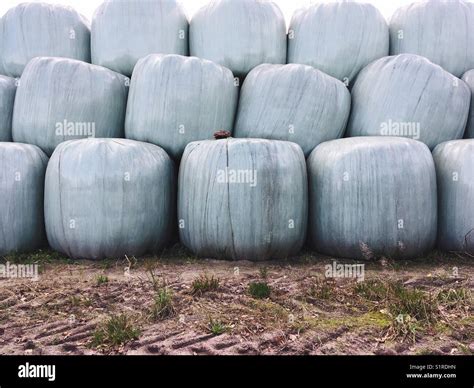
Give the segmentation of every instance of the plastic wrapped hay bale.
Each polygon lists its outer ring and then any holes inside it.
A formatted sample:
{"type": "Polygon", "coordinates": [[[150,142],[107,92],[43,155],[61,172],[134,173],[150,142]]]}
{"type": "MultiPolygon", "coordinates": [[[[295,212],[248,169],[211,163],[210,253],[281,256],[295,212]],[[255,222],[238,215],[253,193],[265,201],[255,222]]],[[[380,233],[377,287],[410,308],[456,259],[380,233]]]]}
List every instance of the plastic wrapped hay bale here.
{"type": "Polygon", "coordinates": [[[26,65],[32,58],[44,56],[71,58],[83,61],[90,62],[90,31],[88,21],[73,9],[65,6],[40,3],[23,3],[7,11],[3,18],[3,50],[2,57],[7,75],[17,77],[21,75],[26,65]]]}
{"type": "Polygon", "coordinates": [[[236,137],[249,137],[293,141],[301,146],[306,156],[321,142],[338,138],[343,135],[350,110],[351,100],[349,92],[343,83],[309,66],[293,64],[285,65],[268,65],[264,64],[257,67],[249,73],[242,87],[236,123],[234,132],[236,137]]]}
{"type": "Polygon", "coordinates": [[[190,23],[190,49],[191,55],[211,60],[228,68],[238,77],[245,77],[251,69],[262,63],[286,63],[286,27],[283,15],[277,5],[272,2],[266,2],[254,0],[213,0],[196,12],[190,23]]]}
{"type": "Polygon", "coordinates": [[[175,55],[150,55],[139,61],[133,75],[127,109],[126,122],[126,138],[154,143],[164,148],[172,157],[179,159],[188,143],[197,140],[211,139],[214,133],[219,130],[232,131],[238,96],[238,89],[234,84],[234,79],[231,71],[210,61],[192,57],[186,57],[175,55]]]}
{"type": "Polygon", "coordinates": [[[0,75],[5,75],[7,74],[3,64],[3,20],[4,19],[0,18],[0,75]]]}
{"type": "Polygon", "coordinates": [[[469,111],[470,99],[470,91],[465,83],[423,57],[407,54],[386,57],[373,62],[361,71],[351,91],[352,99],[352,108],[346,135],[351,136],[400,136],[407,137],[424,142],[432,149],[439,143],[463,137],[469,111]]]}
{"type": "Polygon", "coordinates": [[[17,84],[17,80],[12,78],[0,75],[0,142],[5,142],[12,141],[12,121],[13,109],[17,84]]]}
{"type": "Polygon", "coordinates": [[[470,90],[471,94],[471,100],[469,116],[465,133],[465,138],[474,139],[474,70],[469,70],[463,75],[462,79],[468,86],[470,90]]]}
{"type": "Polygon", "coordinates": [[[194,142],[187,146],[181,162],[178,187],[178,218],[181,242],[199,256],[238,260],[263,260],[273,258],[284,258],[297,253],[305,241],[307,218],[307,178],[304,154],[299,146],[294,143],[273,140],[251,139],[223,139],[194,142]]]}
{"type": "Polygon", "coordinates": [[[58,147],[52,156],[46,173],[45,194],[45,220],[48,240],[52,248],[75,258],[97,259],[133,255],[137,256],[162,248],[167,242],[172,232],[175,218],[175,174],[173,162],[161,148],[151,144],[122,139],[84,139],[65,142],[58,147]]]}
{"type": "Polygon", "coordinates": [[[436,167],[438,187],[438,196],[439,200],[438,244],[440,248],[446,251],[459,251],[474,254],[474,139],[466,139],[442,143],[435,148],[433,155],[436,167]]]}
{"type": "Polygon", "coordinates": [[[7,142],[0,142],[0,192],[2,203],[0,210],[0,254],[5,254],[11,252],[21,252],[30,251],[40,248],[45,242],[44,213],[44,180],[48,158],[38,147],[31,145],[7,142]]]}
{"type": "Polygon", "coordinates": [[[290,23],[288,45],[288,63],[299,63],[312,66],[348,84],[352,81],[361,69],[374,60],[389,55],[389,31],[387,23],[381,13],[372,4],[352,2],[334,2],[332,3],[317,3],[305,8],[296,11],[290,23]]]}
{"type": "Polygon", "coordinates": [[[121,73],[130,76],[137,61],[141,58],[154,53],[188,55],[188,21],[181,6],[174,0],[107,0],[95,12],[92,23],[91,47],[92,51],[92,63],[104,66],[121,73]]]}
{"type": "Polygon", "coordinates": [[[317,251],[333,256],[352,258],[368,258],[372,256],[384,255],[394,258],[412,257],[428,251],[433,248],[436,239],[437,211],[436,177],[433,160],[429,149],[421,142],[403,138],[361,137],[334,140],[320,144],[312,153],[308,159],[310,211],[309,221],[311,242],[317,251]]]}
{"type": "Polygon", "coordinates": [[[390,20],[390,46],[391,54],[409,53],[416,54],[426,57],[434,63],[439,65],[452,74],[459,77],[467,70],[474,68],[474,8],[465,2],[456,0],[444,1],[429,1],[417,2],[397,9],[390,20]]]}
{"type": "Polygon", "coordinates": [[[105,68],[70,59],[58,58],[35,58],[26,67],[17,90],[13,116],[13,140],[37,145],[50,156],[55,147],[63,141],[91,137],[124,137],[124,124],[128,91],[128,78],[105,68]]]}

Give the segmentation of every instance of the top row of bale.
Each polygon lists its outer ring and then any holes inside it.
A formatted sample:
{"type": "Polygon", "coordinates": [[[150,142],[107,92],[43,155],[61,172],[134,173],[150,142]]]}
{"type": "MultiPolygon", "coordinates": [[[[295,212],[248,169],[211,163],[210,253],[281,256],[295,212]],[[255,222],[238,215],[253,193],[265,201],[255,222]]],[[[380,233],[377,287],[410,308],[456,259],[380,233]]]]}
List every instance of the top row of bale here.
{"type": "Polygon", "coordinates": [[[96,10],[91,24],[71,7],[38,3],[23,3],[9,10],[0,21],[0,74],[19,78],[28,62],[34,57],[45,56],[71,58],[103,66],[127,76],[131,75],[138,60],[152,53],[190,55],[210,60],[230,69],[236,77],[244,77],[255,67],[263,63],[273,64],[296,63],[312,66],[348,84],[353,80],[360,70],[374,60],[392,54],[408,53],[421,55],[458,77],[474,67],[474,5],[463,1],[432,1],[420,2],[399,8],[392,17],[389,24],[375,7],[365,3],[349,2],[317,3],[296,11],[287,30],[282,12],[275,3],[252,0],[213,0],[199,10],[189,23],[181,6],[174,0],[107,0],[96,10]]]}

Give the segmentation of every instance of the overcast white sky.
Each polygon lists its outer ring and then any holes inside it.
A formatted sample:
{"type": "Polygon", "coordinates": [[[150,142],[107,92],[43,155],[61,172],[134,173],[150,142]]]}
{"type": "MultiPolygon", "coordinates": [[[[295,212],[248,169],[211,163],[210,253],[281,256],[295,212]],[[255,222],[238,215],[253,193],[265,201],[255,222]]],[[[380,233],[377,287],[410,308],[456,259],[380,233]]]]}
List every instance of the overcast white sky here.
{"type": "MultiPolygon", "coordinates": [[[[72,6],[84,15],[90,20],[95,10],[102,2],[102,0],[30,0],[30,2],[37,2],[58,3],[72,6]]],[[[365,0],[364,2],[372,3],[378,8],[387,19],[389,19],[395,9],[402,5],[408,4],[414,2],[414,0],[365,0]]],[[[288,24],[294,11],[295,10],[304,6],[319,1],[311,0],[272,0],[277,3],[285,15],[288,24]]],[[[195,11],[210,0],[181,0],[189,18],[193,15],[195,11]]],[[[10,8],[21,3],[26,2],[26,0],[0,0],[0,15],[2,15],[10,8]]]]}

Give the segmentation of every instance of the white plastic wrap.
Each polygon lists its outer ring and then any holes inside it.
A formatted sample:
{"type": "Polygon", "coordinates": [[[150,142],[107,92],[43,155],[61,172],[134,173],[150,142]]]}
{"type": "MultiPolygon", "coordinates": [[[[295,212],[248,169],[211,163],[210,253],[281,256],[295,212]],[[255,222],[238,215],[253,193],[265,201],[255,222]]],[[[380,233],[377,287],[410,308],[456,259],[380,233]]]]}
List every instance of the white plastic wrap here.
{"type": "Polygon", "coordinates": [[[104,66],[128,76],[132,74],[135,65],[139,59],[150,54],[173,54],[188,55],[188,21],[181,6],[174,0],[107,0],[95,12],[92,23],[91,47],[92,51],[92,63],[104,66]]]}
{"type": "Polygon", "coordinates": [[[283,258],[296,254],[305,242],[307,219],[307,178],[304,154],[299,146],[294,143],[270,140],[254,139],[225,139],[194,142],[187,146],[181,162],[178,187],[178,214],[181,242],[199,256],[226,259],[266,260],[272,258],[283,258]]]}
{"type": "Polygon", "coordinates": [[[7,75],[14,77],[19,77],[30,60],[36,57],[45,56],[70,58],[90,62],[90,30],[89,23],[85,18],[70,7],[41,3],[22,3],[8,11],[3,17],[3,48],[2,59],[7,75]]]}
{"type": "Polygon", "coordinates": [[[63,141],[90,137],[109,138],[124,137],[124,126],[128,89],[128,78],[105,68],[70,59],[60,58],[36,58],[29,63],[24,72],[17,90],[13,116],[13,137],[14,141],[38,145],[46,154],[51,155],[55,147],[63,141]]]}
{"type": "Polygon", "coordinates": [[[179,160],[187,144],[193,141],[211,139],[216,131],[221,130],[232,131],[238,96],[238,89],[234,84],[234,79],[231,71],[210,61],[192,57],[186,57],[175,55],[150,55],[138,62],[133,75],[127,109],[126,124],[126,138],[154,143],[164,148],[170,156],[179,160]]]}
{"type": "Polygon", "coordinates": [[[312,153],[308,159],[310,211],[309,221],[310,227],[310,237],[313,247],[319,252],[337,257],[358,258],[368,258],[372,255],[399,258],[411,257],[427,252],[434,247],[437,223],[437,201],[435,168],[429,149],[421,142],[402,138],[361,137],[334,140],[320,144],[312,153]]]}
{"type": "Polygon", "coordinates": [[[12,141],[12,119],[16,90],[17,80],[12,78],[0,75],[0,142],[5,142],[12,141]]]}
{"type": "Polygon", "coordinates": [[[468,86],[470,90],[471,94],[471,100],[469,116],[465,132],[465,138],[470,139],[474,139],[474,70],[469,70],[463,75],[462,79],[468,86]]]}
{"type": "Polygon", "coordinates": [[[237,77],[245,77],[250,70],[260,64],[265,63],[281,64],[286,62],[286,27],[284,17],[277,5],[270,1],[247,0],[213,0],[196,12],[190,23],[190,55],[210,60],[229,68],[237,77]]]}
{"type": "Polygon", "coordinates": [[[123,257],[125,255],[138,256],[148,252],[154,252],[164,247],[172,233],[175,222],[175,172],[173,163],[165,152],[158,146],[124,139],[84,139],[65,142],[58,147],[52,156],[46,173],[45,194],[45,220],[48,240],[52,248],[75,258],[95,259],[123,257]]]}
{"type": "Polygon", "coordinates": [[[291,141],[301,145],[306,157],[319,143],[341,137],[344,132],[350,110],[351,100],[350,93],[343,83],[309,66],[293,64],[287,65],[264,65],[257,66],[249,73],[242,87],[236,123],[234,133],[236,137],[262,138],[291,141]]]}
{"type": "Polygon", "coordinates": [[[361,71],[355,82],[351,92],[352,98],[352,107],[346,135],[351,136],[402,136],[422,141],[432,149],[438,144],[445,141],[462,138],[464,133],[469,112],[470,98],[470,91],[465,83],[423,57],[409,54],[403,54],[396,56],[386,57],[373,62],[361,71]]]}
{"type": "Polygon", "coordinates": [[[472,4],[456,0],[432,0],[430,1],[420,1],[401,7],[395,11],[390,21],[390,48],[391,54],[411,53],[424,56],[459,78],[467,70],[474,68],[474,8],[472,4]]]}
{"type": "Polygon", "coordinates": [[[310,65],[346,83],[350,84],[361,69],[374,60],[389,55],[389,31],[387,23],[381,13],[372,4],[355,2],[333,2],[331,3],[317,3],[296,11],[292,18],[289,29],[288,50],[288,63],[298,63],[310,65]]]}
{"type": "Polygon", "coordinates": [[[44,180],[48,157],[37,147],[32,145],[7,142],[0,142],[0,198],[1,202],[0,211],[0,254],[30,251],[40,248],[45,244],[44,209],[44,180]]]}
{"type": "Polygon", "coordinates": [[[456,251],[474,254],[474,139],[466,139],[442,143],[436,147],[433,153],[437,174],[439,211],[438,234],[438,246],[445,251],[456,251]]]}

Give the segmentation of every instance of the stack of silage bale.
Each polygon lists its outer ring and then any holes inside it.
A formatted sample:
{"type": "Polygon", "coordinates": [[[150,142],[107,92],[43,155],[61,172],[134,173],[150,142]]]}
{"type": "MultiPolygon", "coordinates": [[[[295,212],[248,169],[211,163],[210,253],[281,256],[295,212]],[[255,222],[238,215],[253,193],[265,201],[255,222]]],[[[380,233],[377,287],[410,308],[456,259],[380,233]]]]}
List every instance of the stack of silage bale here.
{"type": "MultiPolygon", "coordinates": [[[[397,10],[389,26],[372,5],[348,2],[313,5],[295,13],[288,34],[288,60],[285,25],[281,10],[273,3],[254,0],[213,0],[190,20],[189,35],[190,54],[200,58],[187,58],[188,23],[175,0],[108,0],[96,11],[92,28],[92,61],[101,66],[89,65],[88,23],[73,10],[63,7],[21,5],[6,13],[0,29],[0,61],[9,75],[22,76],[19,81],[0,78],[2,134],[9,134],[8,121],[12,121],[13,140],[39,145],[51,158],[46,175],[46,232],[50,246],[72,257],[97,259],[109,256],[140,255],[164,247],[178,223],[182,243],[202,257],[259,260],[294,256],[304,244],[309,223],[309,241],[315,250],[331,255],[358,258],[369,254],[405,258],[420,255],[433,247],[437,228],[440,247],[447,250],[472,250],[473,213],[462,208],[467,203],[474,203],[473,180],[468,168],[472,163],[472,140],[455,140],[472,136],[472,130],[465,131],[471,99],[473,18],[472,7],[461,1],[416,5],[397,10]],[[74,32],[77,41],[64,41],[64,31],[74,32]],[[237,84],[234,76],[244,79],[239,99],[237,84]],[[13,50],[18,30],[25,39],[13,50]],[[24,23],[36,18],[45,24],[29,26],[24,23]],[[180,163],[179,182],[176,182],[176,167],[172,159],[180,163]],[[388,57],[389,37],[392,41],[393,57],[388,57]],[[428,148],[435,149],[435,164],[428,148]],[[463,35],[456,38],[458,26],[463,35]],[[435,32],[446,31],[441,38],[435,32]]],[[[0,251],[31,250],[44,242],[42,193],[47,156],[38,148],[29,144],[0,143],[0,158],[5,159],[0,175],[0,189],[5,205],[0,212],[2,228],[16,215],[25,233],[2,235],[0,251]],[[20,197],[30,205],[22,213],[20,197]]]]}

